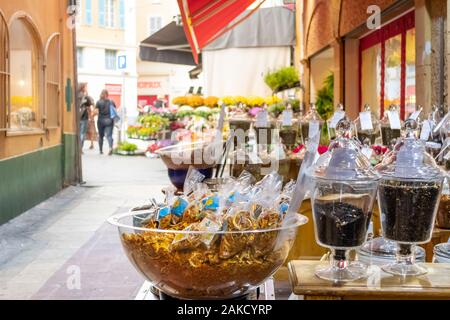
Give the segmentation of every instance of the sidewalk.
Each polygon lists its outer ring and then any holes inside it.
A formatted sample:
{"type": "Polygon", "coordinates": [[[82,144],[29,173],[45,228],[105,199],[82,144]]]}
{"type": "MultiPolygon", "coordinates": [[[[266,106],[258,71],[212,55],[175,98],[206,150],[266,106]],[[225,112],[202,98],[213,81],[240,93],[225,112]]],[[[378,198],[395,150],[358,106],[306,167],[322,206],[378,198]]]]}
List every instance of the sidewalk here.
{"type": "Polygon", "coordinates": [[[170,183],[164,166],[160,159],[148,159],[144,157],[127,157],[99,155],[97,150],[86,150],[83,159],[83,173],[86,184],[81,187],[70,187],[6,224],[0,227],[0,299],[132,299],[144,280],[134,269],[122,252],[116,228],[107,224],[105,220],[113,214],[126,211],[145,202],[151,197],[161,198],[161,188],[170,183]],[[80,287],[75,289],[67,285],[79,273],[80,287]]]}

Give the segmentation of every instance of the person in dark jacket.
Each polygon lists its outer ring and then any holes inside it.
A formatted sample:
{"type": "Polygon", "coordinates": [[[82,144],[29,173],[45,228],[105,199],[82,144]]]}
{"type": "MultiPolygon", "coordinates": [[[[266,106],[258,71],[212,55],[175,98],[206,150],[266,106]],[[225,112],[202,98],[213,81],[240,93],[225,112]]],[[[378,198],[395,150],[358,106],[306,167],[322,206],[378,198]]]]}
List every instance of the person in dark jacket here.
{"type": "Polygon", "coordinates": [[[80,110],[80,135],[81,149],[83,149],[84,143],[88,130],[88,124],[90,108],[94,105],[94,100],[88,94],[87,88],[87,84],[82,84],[79,89],[78,98],[80,110]]]}
{"type": "Polygon", "coordinates": [[[98,115],[98,119],[97,126],[98,124],[99,142],[100,154],[103,154],[103,142],[105,135],[109,145],[110,150],[108,155],[112,155],[113,151],[113,134],[114,122],[112,118],[111,112],[111,108],[117,108],[114,102],[108,98],[109,95],[107,90],[103,90],[100,96],[100,100],[96,103],[96,114],[98,115]]]}

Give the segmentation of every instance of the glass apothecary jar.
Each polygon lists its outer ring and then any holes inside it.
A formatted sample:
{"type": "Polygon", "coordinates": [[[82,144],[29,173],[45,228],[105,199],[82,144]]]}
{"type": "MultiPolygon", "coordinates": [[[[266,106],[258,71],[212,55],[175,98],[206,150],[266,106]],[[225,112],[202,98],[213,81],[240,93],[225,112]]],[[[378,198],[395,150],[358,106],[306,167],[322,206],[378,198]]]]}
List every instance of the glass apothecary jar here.
{"type": "Polygon", "coordinates": [[[450,179],[447,175],[444,182],[443,189],[436,219],[436,226],[443,229],[450,229],[450,179]]]}
{"type": "MultiPolygon", "coordinates": [[[[391,128],[391,125],[388,114],[389,113],[385,112],[384,116],[380,122],[380,126],[382,141],[383,145],[388,146],[392,146],[396,144],[397,139],[401,137],[401,129],[399,128],[391,128]]],[[[391,105],[389,108],[389,111],[395,113],[399,116],[399,107],[395,105],[391,105]]]]}
{"type": "Polygon", "coordinates": [[[363,113],[370,114],[370,117],[372,128],[368,128],[369,124],[363,119],[361,114],[354,122],[358,139],[361,143],[367,145],[371,145],[375,144],[376,139],[379,135],[380,131],[380,122],[376,114],[371,111],[370,105],[366,104],[363,109],[363,113]]]}
{"type": "Polygon", "coordinates": [[[435,246],[433,252],[434,252],[433,259],[433,263],[450,263],[450,243],[443,243],[435,246]]]}
{"type": "Polygon", "coordinates": [[[421,275],[427,272],[425,268],[415,263],[415,245],[427,243],[431,240],[432,232],[440,198],[444,176],[434,160],[425,150],[425,143],[416,138],[414,132],[417,127],[417,122],[410,119],[405,122],[406,137],[401,140],[394,149],[377,168],[382,176],[378,191],[378,198],[381,215],[382,233],[384,238],[397,242],[398,249],[396,262],[383,267],[383,271],[396,275],[407,276],[421,275]]]}
{"type": "Polygon", "coordinates": [[[349,261],[348,255],[350,250],[359,248],[365,241],[372,213],[373,206],[379,179],[379,175],[375,172],[367,158],[361,153],[359,148],[351,138],[352,123],[344,117],[336,126],[337,138],[330,144],[329,151],[321,156],[315,165],[308,170],[308,177],[313,180],[314,187],[311,197],[316,240],[318,244],[331,250],[332,252],[329,266],[316,268],[316,276],[331,281],[351,281],[367,276],[367,265],[357,261],[349,261]]]}
{"type": "Polygon", "coordinates": [[[312,138],[308,135],[312,130],[313,125],[315,128],[319,127],[319,134],[321,134],[325,121],[323,120],[317,111],[315,104],[311,104],[309,112],[300,120],[300,124],[303,142],[305,144],[307,140],[307,139],[312,138]]]}

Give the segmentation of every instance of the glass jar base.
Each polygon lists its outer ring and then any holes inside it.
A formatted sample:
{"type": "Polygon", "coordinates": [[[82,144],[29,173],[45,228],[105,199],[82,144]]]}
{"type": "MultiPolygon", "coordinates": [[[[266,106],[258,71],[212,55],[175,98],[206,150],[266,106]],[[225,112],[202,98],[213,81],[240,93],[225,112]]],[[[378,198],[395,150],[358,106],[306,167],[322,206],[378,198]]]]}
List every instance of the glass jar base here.
{"type": "Polygon", "coordinates": [[[382,270],[387,273],[400,276],[418,276],[426,274],[428,272],[426,268],[421,266],[418,264],[391,263],[393,264],[386,265],[382,267],[382,270]]]}
{"type": "Polygon", "coordinates": [[[348,282],[353,281],[367,277],[367,266],[363,263],[356,261],[352,262],[349,262],[348,265],[343,268],[340,268],[334,265],[322,266],[317,267],[315,271],[315,275],[320,278],[328,281],[337,282],[348,282]]]}

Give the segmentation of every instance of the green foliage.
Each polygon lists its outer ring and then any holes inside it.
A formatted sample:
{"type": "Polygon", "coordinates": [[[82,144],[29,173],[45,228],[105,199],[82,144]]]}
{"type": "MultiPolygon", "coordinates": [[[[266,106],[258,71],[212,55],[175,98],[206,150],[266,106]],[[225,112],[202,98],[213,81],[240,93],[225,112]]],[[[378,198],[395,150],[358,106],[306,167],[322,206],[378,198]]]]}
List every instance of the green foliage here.
{"type": "Polygon", "coordinates": [[[286,105],[290,104],[292,108],[293,112],[298,113],[296,112],[300,112],[300,100],[298,99],[290,99],[286,101],[286,105]]]}
{"type": "Polygon", "coordinates": [[[195,108],[194,115],[201,117],[207,119],[212,115],[212,109],[208,107],[200,107],[196,109],[195,108]]]}
{"type": "Polygon", "coordinates": [[[330,140],[328,134],[328,126],[326,122],[325,122],[322,128],[321,136],[320,141],[320,145],[328,146],[330,144],[330,140]]]}
{"type": "Polygon", "coordinates": [[[294,67],[284,67],[274,72],[270,72],[266,74],[264,80],[271,90],[275,92],[281,88],[288,87],[292,87],[296,85],[299,81],[299,77],[297,71],[294,67]]]}
{"type": "Polygon", "coordinates": [[[278,118],[286,108],[286,106],[282,103],[278,103],[276,104],[272,104],[268,109],[269,113],[270,113],[276,118],[278,118]]]}
{"type": "Polygon", "coordinates": [[[317,97],[316,102],[317,111],[324,120],[328,120],[333,114],[334,110],[334,76],[331,72],[324,81],[323,86],[317,93],[317,97]]]}
{"type": "Polygon", "coordinates": [[[155,130],[158,131],[168,128],[170,122],[169,119],[156,114],[148,114],[150,115],[145,115],[138,118],[138,122],[145,128],[150,128],[155,130]]]}
{"type": "Polygon", "coordinates": [[[134,152],[138,149],[137,145],[131,143],[125,142],[119,144],[117,149],[120,151],[130,152],[134,152]]]}

